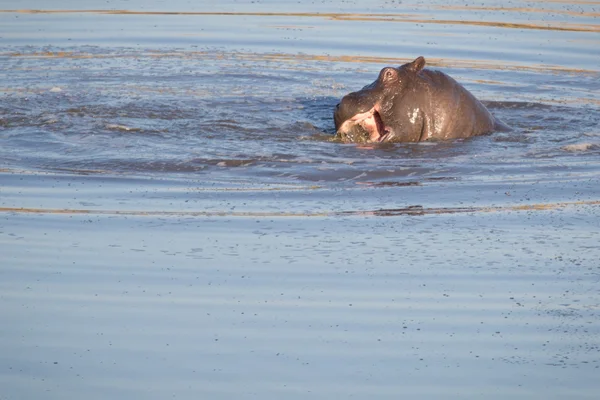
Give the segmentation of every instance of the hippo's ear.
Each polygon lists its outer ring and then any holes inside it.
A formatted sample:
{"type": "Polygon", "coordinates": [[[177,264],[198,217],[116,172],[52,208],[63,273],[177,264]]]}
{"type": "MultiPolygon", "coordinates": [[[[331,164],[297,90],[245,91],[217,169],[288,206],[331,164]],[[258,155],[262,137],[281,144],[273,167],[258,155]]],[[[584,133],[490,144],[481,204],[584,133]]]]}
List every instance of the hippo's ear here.
{"type": "Polygon", "coordinates": [[[415,72],[418,72],[422,70],[425,66],[426,62],[424,57],[420,56],[408,65],[409,69],[415,72]]]}

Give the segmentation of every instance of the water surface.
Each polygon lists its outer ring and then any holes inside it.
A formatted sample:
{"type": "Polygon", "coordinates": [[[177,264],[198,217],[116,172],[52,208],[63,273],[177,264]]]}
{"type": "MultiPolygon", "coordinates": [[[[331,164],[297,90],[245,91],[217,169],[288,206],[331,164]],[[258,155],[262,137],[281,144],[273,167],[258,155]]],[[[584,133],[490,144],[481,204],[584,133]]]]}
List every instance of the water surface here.
{"type": "Polygon", "coordinates": [[[598,55],[600,3],[592,1],[463,2],[321,2],[317,4],[237,1],[218,3],[171,1],[86,2],[52,1],[52,5],[31,1],[3,1],[0,12],[0,261],[0,398],[88,398],[399,398],[596,398],[600,335],[598,317],[600,166],[600,59],[598,55]],[[412,144],[359,146],[333,141],[332,109],[342,96],[373,81],[382,67],[410,62],[419,55],[463,84],[513,130],[465,140],[412,144]]]}

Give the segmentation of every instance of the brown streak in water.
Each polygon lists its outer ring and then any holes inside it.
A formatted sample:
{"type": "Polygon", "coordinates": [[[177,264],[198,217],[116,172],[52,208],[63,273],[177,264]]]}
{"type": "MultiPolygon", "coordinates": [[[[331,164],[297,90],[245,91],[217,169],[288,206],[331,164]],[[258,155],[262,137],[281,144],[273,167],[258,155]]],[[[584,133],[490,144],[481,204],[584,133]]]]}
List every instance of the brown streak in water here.
{"type": "Polygon", "coordinates": [[[484,26],[491,27],[517,29],[543,30],[562,31],[585,32],[600,32],[600,26],[587,24],[572,24],[566,23],[552,24],[548,23],[545,25],[530,23],[514,23],[487,21],[482,21],[466,20],[462,21],[458,20],[432,20],[410,19],[398,19],[394,17],[343,17],[334,19],[357,21],[373,21],[396,22],[423,24],[461,25],[484,26]]]}
{"type": "MultiPolygon", "coordinates": [[[[590,74],[597,74],[598,71],[570,68],[552,65],[521,65],[504,61],[501,65],[497,61],[489,60],[474,60],[431,58],[427,58],[427,62],[428,66],[441,67],[464,68],[472,69],[529,71],[540,72],[560,72],[590,74]]],[[[245,57],[259,59],[265,59],[275,61],[286,61],[293,62],[298,60],[309,61],[319,61],[336,62],[390,64],[400,65],[412,61],[413,58],[380,57],[372,56],[350,56],[344,55],[340,56],[299,54],[286,54],[280,53],[268,54],[246,53],[234,53],[241,58],[245,57]]]]}
{"type": "Polygon", "coordinates": [[[482,84],[493,85],[501,85],[506,86],[507,84],[506,82],[502,82],[498,81],[489,80],[475,79],[477,80],[473,80],[473,82],[482,84]]]}
{"type": "Polygon", "coordinates": [[[596,99],[588,98],[575,98],[571,99],[544,99],[543,103],[560,104],[575,104],[579,105],[584,104],[589,104],[600,105],[600,100],[596,99]]]}
{"type": "Polygon", "coordinates": [[[0,207],[0,212],[23,214],[41,214],[92,215],[141,216],[168,217],[330,217],[353,216],[416,216],[465,213],[517,212],[526,211],[544,211],[561,209],[569,207],[586,206],[600,206],[600,200],[596,201],[583,201],[533,204],[509,206],[477,207],[457,207],[425,208],[419,205],[393,209],[365,210],[337,211],[327,211],[310,213],[278,212],[242,212],[220,211],[168,211],[108,210],[76,209],[19,208],[9,207],[0,207]]]}
{"type": "Polygon", "coordinates": [[[307,17],[328,18],[332,20],[355,21],[376,21],[431,24],[489,26],[503,28],[547,30],[584,32],[600,32],[600,26],[585,24],[570,24],[566,23],[541,25],[537,24],[510,23],[487,21],[473,21],[414,19],[421,14],[361,13],[297,13],[275,12],[193,12],[171,11],[142,11],[120,10],[55,10],[24,9],[20,10],[0,10],[0,12],[13,13],[47,14],[70,13],[104,14],[113,15],[173,15],[196,16],[235,16],[280,17],[307,17]]]}
{"type": "Polygon", "coordinates": [[[356,182],[357,185],[363,185],[373,187],[400,187],[417,186],[421,186],[421,182],[417,181],[401,182],[392,181],[388,181],[376,182],[367,181],[365,182],[356,182]]]}
{"type": "Polygon", "coordinates": [[[324,187],[316,185],[302,187],[301,186],[295,187],[272,187],[264,188],[260,187],[238,188],[197,188],[187,189],[188,191],[205,192],[267,192],[274,191],[279,192],[294,191],[298,191],[317,190],[324,189],[324,187]]]}
{"type": "MultiPolygon", "coordinates": [[[[30,53],[12,52],[0,53],[0,57],[47,58],[99,59],[106,58],[139,58],[143,57],[164,58],[171,57],[190,58],[225,59],[233,57],[253,61],[272,61],[285,62],[312,61],[379,64],[398,65],[414,60],[407,58],[349,55],[334,56],[329,55],[294,54],[278,53],[248,53],[236,52],[215,54],[210,52],[160,52],[146,51],[145,53],[125,54],[97,54],[62,52],[34,52],[30,53]]],[[[505,70],[558,73],[573,73],[591,75],[596,75],[599,71],[563,67],[555,65],[522,65],[505,61],[501,63],[493,60],[472,60],[440,58],[427,58],[427,65],[435,67],[445,67],[488,70],[505,70]]]]}
{"type": "Polygon", "coordinates": [[[1,53],[0,55],[4,56],[21,57],[35,57],[68,58],[93,58],[85,54],[76,54],[72,52],[63,52],[65,51],[53,52],[48,51],[46,52],[34,52],[25,54],[16,52],[17,53],[1,53]]]}
{"type": "Polygon", "coordinates": [[[579,103],[592,103],[600,106],[600,100],[596,99],[588,98],[576,98],[578,99],[565,100],[566,102],[579,103]]]}

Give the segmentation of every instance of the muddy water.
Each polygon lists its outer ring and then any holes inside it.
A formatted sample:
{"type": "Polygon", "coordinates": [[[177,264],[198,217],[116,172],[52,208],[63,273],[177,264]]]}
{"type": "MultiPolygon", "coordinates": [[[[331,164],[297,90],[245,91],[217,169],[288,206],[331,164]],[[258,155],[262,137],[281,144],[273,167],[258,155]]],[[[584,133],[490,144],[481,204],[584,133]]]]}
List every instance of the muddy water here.
{"type": "Polygon", "coordinates": [[[596,398],[599,351],[600,121],[600,3],[591,1],[464,2],[323,2],[316,4],[241,1],[212,4],[172,1],[86,2],[76,8],[67,0],[45,4],[35,1],[3,1],[0,16],[0,250],[0,397],[8,399],[46,397],[143,398],[398,398],[398,394],[419,398],[596,398]],[[409,61],[420,55],[467,87],[514,130],[461,141],[361,147],[334,142],[332,111],[340,97],[373,81],[382,67],[409,61]]]}

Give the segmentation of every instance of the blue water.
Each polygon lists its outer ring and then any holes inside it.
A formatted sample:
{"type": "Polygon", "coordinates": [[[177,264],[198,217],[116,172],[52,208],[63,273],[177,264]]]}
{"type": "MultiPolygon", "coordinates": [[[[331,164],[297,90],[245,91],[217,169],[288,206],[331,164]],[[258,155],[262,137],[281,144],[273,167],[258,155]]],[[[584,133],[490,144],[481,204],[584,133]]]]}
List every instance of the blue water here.
{"type": "Polygon", "coordinates": [[[74,2],[10,1],[0,4],[0,276],[0,398],[301,398],[544,398],[596,398],[600,343],[599,306],[600,102],[599,5],[595,2],[480,1],[475,6],[447,0],[416,4],[382,1],[284,3],[271,1],[193,2],[180,1],[74,2]],[[382,67],[404,63],[424,55],[430,68],[442,70],[463,84],[513,130],[459,141],[361,146],[335,142],[332,112],[340,97],[373,81],[382,67]]]}

